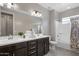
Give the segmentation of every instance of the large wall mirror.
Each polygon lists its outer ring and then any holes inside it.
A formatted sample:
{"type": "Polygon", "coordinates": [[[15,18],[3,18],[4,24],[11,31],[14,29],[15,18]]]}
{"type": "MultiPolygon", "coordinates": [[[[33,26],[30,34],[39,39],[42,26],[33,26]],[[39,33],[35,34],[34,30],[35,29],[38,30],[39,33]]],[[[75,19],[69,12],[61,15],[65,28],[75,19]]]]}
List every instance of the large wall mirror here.
{"type": "Polygon", "coordinates": [[[29,15],[25,14],[21,12],[15,12],[14,10],[13,15],[7,13],[1,12],[1,18],[0,22],[1,20],[0,26],[1,24],[1,36],[7,36],[12,35],[16,35],[20,32],[23,32],[24,33],[29,30],[32,29],[34,32],[35,33],[37,34],[42,33],[42,29],[41,31],[42,25],[42,18],[29,15]]]}
{"type": "Polygon", "coordinates": [[[32,29],[37,35],[37,32],[40,33],[42,32],[41,28],[42,28],[41,24],[42,26],[42,19],[38,17],[31,16],[24,14],[20,13],[22,14],[18,13],[15,13],[15,14],[14,18],[15,16],[14,23],[14,34],[16,34],[20,32],[25,32],[31,30],[32,29]]]}

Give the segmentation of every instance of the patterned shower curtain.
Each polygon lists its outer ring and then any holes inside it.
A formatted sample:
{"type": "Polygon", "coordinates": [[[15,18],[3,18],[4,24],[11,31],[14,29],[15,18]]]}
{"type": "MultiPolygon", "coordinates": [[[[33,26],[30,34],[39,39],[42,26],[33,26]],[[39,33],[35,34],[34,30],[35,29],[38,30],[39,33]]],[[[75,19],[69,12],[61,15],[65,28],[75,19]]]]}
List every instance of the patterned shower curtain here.
{"type": "Polygon", "coordinates": [[[75,17],[70,19],[71,21],[71,48],[79,48],[79,17],[75,17]]]}

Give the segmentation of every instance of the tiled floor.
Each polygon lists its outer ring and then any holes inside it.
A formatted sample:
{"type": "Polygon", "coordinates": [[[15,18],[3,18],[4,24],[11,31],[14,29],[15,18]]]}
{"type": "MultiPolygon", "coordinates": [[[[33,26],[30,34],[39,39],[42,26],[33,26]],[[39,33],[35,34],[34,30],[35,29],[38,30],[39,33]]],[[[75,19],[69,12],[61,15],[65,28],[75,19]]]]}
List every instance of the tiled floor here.
{"type": "Polygon", "coordinates": [[[50,47],[50,51],[44,56],[79,56],[79,53],[77,53],[73,51],[67,50],[59,47],[55,47],[55,49],[51,48],[50,47]]]}

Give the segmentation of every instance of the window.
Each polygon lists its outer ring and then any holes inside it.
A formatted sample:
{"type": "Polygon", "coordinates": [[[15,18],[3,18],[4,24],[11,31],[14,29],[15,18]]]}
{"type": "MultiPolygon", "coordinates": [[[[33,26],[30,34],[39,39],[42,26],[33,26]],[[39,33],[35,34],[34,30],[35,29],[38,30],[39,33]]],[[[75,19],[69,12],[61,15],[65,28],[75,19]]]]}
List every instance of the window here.
{"type": "Polygon", "coordinates": [[[62,24],[66,24],[70,23],[70,18],[68,17],[64,18],[62,18],[62,24]]]}

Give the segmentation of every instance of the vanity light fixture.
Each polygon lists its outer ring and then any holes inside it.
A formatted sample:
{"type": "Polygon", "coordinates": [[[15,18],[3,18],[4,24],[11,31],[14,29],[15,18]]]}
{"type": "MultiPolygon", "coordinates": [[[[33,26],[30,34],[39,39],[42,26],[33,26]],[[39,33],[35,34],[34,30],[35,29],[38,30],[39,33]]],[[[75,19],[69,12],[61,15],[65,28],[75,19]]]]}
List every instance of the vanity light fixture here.
{"type": "Polygon", "coordinates": [[[16,8],[16,4],[12,3],[0,3],[0,6],[5,7],[11,9],[15,9],[16,8]]]}
{"type": "Polygon", "coordinates": [[[39,17],[43,16],[42,15],[40,12],[33,10],[31,13],[31,15],[39,17]]]}
{"type": "Polygon", "coordinates": [[[11,3],[0,3],[0,6],[4,7],[11,8],[13,4],[11,3]]]}
{"type": "Polygon", "coordinates": [[[14,4],[12,3],[7,3],[7,8],[13,8],[14,6],[14,4]]]}

